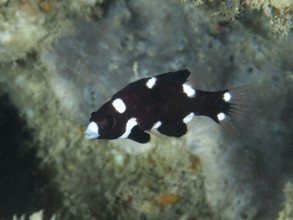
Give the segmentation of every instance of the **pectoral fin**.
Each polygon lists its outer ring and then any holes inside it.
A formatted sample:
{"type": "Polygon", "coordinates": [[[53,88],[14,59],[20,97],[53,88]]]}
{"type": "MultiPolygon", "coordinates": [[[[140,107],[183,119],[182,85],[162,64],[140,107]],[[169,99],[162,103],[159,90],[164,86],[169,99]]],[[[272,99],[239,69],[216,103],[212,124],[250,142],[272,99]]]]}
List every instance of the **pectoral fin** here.
{"type": "Polygon", "coordinates": [[[177,124],[173,124],[163,123],[158,129],[159,132],[165,135],[173,137],[180,137],[187,133],[187,128],[186,124],[182,122],[178,122],[177,124]]]}

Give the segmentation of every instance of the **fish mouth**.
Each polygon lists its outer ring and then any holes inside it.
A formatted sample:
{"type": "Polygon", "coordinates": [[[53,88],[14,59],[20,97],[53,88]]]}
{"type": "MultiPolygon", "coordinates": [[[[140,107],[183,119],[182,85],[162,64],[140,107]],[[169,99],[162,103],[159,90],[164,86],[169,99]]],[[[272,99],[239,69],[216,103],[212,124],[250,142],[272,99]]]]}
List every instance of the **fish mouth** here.
{"type": "Polygon", "coordinates": [[[96,123],[92,121],[92,122],[89,123],[84,133],[85,137],[88,139],[97,139],[99,136],[99,129],[97,123],[96,123]]]}

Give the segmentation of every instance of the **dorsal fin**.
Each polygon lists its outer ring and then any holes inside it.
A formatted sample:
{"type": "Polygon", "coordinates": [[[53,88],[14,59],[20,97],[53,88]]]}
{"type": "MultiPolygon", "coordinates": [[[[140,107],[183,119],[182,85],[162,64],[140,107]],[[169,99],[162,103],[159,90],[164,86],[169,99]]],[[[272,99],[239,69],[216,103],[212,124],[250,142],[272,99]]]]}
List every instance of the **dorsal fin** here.
{"type": "Polygon", "coordinates": [[[165,81],[176,81],[182,84],[186,82],[188,77],[189,77],[190,73],[187,69],[182,69],[184,70],[180,70],[175,72],[170,72],[161,74],[156,76],[157,78],[161,80],[162,78],[165,81]]]}

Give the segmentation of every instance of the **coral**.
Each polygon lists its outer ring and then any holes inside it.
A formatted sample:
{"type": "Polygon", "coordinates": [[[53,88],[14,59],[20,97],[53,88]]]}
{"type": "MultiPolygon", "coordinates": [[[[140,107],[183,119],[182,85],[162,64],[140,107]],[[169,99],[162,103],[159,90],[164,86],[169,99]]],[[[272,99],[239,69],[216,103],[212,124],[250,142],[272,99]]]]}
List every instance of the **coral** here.
{"type": "Polygon", "coordinates": [[[71,13],[75,13],[82,16],[86,16],[88,18],[92,17],[101,18],[103,14],[103,11],[101,7],[98,6],[104,4],[104,0],[74,0],[76,1],[67,0],[66,3],[67,6],[66,6],[71,13]]]}
{"type": "Polygon", "coordinates": [[[174,205],[178,203],[179,201],[180,203],[181,198],[180,196],[172,194],[164,194],[159,197],[159,205],[161,209],[165,209],[164,208],[169,205],[174,205]]]}
{"type": "Polygon", "coordinates": [[[104,2],[100,0],[93,0],[65,1],[51,0],[47,1],[43,0],[39,1],[33,0],[20,0],[22,1],[13,0],[0,2],[0,62],[10,62],[25,58],[28,54],[50,48],[51,44],[57,39],[65,33],[68,33],[72,26],[69,15],[78,13],[81,16],[89,17],[89,15],[98,17],[102,17],[102,10],[99,6],[104,2]]]}
{"type": "Polygon", "coordinates": [[[44,14],[39,11],[38,6],[31,1],[26,2],[22,1],[11,1],[6,4],[2,3],[0,6],[0,47],[0,61],[3,62],[12,61],[23,57],[29,52],[36,48],[37,43],[47,35],[48,33],[44,25],[45,21],[44,14]]]}
{"type": "MultiPolygon", "coordinates": [[[[14,216],[13,216],[12,220],[23,220],[27,219],[32,220],[41,220],[45,219],[44,216],[44,211],[42,210],[39,211],[32,214],[28,217],[27,217],[24,215],[20,217],[14,216]]],[[[55,216],[53,216],[49,219],[51,220],[55,220],[55,216]]],[[[48,219],[47,217],[46,219],[48,219]]]]}
{"type": "Polygon", "coordinates": [[[284,190],[285,198],[284,209],[280,212],[277,220],[292,220],[293,218],[293,184],[289,182],[285,185],[284,190]]]}
{"type": "Polygon", "coordinates": [[[194,7],[200,7],[206,9],[213,16],[222,21],[230,21],[235,19],[240,13],[242,9],[242,5],[240,1],[238,0],[232,0],[224,1],[218,0],[214,1],[204,0],[177,0],[180,2],[184,4],[186,3],[191,5],[194,7]]]}
{"type": "Polygon", "coordinates": [[[191,1],[185,0],[179,0],[179,2],[184,3],[190,3],[194,6],[203,7],[213,12],[213,16],[216,16],[218,21],[221,22],[225,21],[229,22],[242,15],[245,11],[252,10],[262,11],[270,20],[270,24],[272,31],[278,34],[283,37],[288,35],[293,25],[292,23],[293,17],[292,13],[293,9],[293,5],[291,0],[284,0],[280,1],[274,0],[248,0],[238,1],[240,0],[214,1],[192,0],[191,1]]]}
{"type": "Polygon", "coordinates": [[[292,13],[293,9],[293,5],[291,0],[283,0],[279,1],[275,0],[265,0],[259,1],[249,0],[245,0],[245,4],[253,9],[260,10],[262,10],[265,15],[270,19],[270,24],[272,27],[273,31],[283,36],[288,35],[289,31],[292,29],[293,25],[292,20],[293,22],[293,17],[292,13]]]}
{"type": "Polygon", "coordinates": [[[166,217],[173,219],[182,216],[197,217],[201,219],[214,219],[205,200],[205,196],[202,179],[200,172],[192,170],[189,155],[179,141],[169,145],[165,142],[161,142],[153,149],[145,154],[130,155],[110,145],[96,149],[92,146],[85,155],[81,154],[75,155],[76,150],[67,151],[67,170],[68,176],[60,175],[58,178],[58,182],[65,197],[64,205],[67,211],[67,218],[94,217],[100,219],[107,219],[111,216],[115,219],[119,218],[126,219],[137,219],[143,216],[147,219],[159,219],[166,217]],[[79,167],[69,161],[78,161],[79,167]],[[162,201],[163,191],[165,194],[165,201],[162,201]],[[169,196],[166,200],[166,194],[179,196],[169,196]],[[103,155],[103,159],[96,156],[97,155],[103,155]],[[181,155],[179,159],[176,155],[181,155]]]}

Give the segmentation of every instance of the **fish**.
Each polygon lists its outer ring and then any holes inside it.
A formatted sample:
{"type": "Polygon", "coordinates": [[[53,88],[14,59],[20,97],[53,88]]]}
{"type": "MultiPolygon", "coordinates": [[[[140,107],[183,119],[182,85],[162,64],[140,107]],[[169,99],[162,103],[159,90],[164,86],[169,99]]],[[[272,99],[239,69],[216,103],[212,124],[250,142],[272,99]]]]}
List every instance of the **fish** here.
{"type": "Polygon", "coordinates": [[[188,130],[188,125],[194,119],[199,116],[205,116],[211,118],[214,122],[219,123],[228,122],[237,110],[237,94],[235,89],[226,89],[218,91],[205,91],[195,89],[189,81],[188,83],[188,78],[191,74],[189,70],[185,69],[172,72],[164,73],[150,77],[140,79],[131,83],[115,94],[96,111],[91,113],[89,123],[85,131],[85,137],[89,139],[105,139],[110,140],[127,138],[136,142],[143,144],[150,141],[152,131],[156,131],[166,136],[178,138],[186,134],[188,130]]]}

